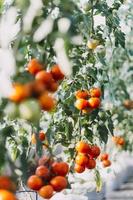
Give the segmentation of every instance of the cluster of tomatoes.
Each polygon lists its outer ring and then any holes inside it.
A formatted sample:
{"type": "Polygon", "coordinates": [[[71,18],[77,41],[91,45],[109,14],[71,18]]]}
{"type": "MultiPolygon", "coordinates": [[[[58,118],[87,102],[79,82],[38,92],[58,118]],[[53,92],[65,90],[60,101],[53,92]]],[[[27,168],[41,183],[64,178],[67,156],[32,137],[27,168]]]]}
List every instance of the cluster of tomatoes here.
{"type": "Polygon", "coordinates": [[[99,107],[101,103],[100,96],[101,98],[102,93],[100,88],[92,88],[88,91],[89,90],[79,90],[75,93],[76,99],[77,99],[75,103],[75,107],[79,110],[80,110],[84,113],[89,113],[93,111],[95,109],[99,108],[99,107]]]}
{"type": "Polygon", "coordinates": [[[6,176],[0,176],[0,200],[17,200],[17,199],[14,193],[16,192],[16,186],[15,184],[10,177],[6,176]]]}
{"type": "Polygon", "coordinates": [[[103,153],[102,155],[101,153],[100,160],[101,161],[104,168],[111,166],[111,161],[109,159],[109,155],[107,153],[103,153]]]}
{"type": "Polygon", "coordinates": [[[46,156],[41,157],[38,162],[38,167],[37,167],[34,175],[30,176],[27,182],[27,186],[31,189],[38,192],[38,193],[42,198],[47,199],[51,198],[54,194],[55,192],[59,192],[66,188],[67,188],[67,184],[68,184],[66,176],[69,171],[69,167],[67,163],[65,162],[61,162],[55,161],[51,158],[46,156]]]}
{"type": "Polygon", "coordinates": [[[19,109],[18,107],[20,117],[28,120],[31,117],[29,109],[30,106],[30,110],[34,108],[35,111],[35,108],[39,110],[39,114],[41,109],[45,111],[50,111],[54,108],[56,104],[56,100],[54,98],[52,94],[57,91],[59,85],[59,81],[63,80],[64,79],[64,75],[61,71],[59,66],[57,65],[53,65],[50,71],[46,71],[41,63],[36,59],[33,59],[28,63],[27,70],[34,78],[34,80],[29,82],[25,84],[17,83],[13,83],[13,90],[10,96],[9,97],[10,101],[11,101],[18,105],[19,103],[19,109]],[[26,115],[24,111],[28,111],[26,113],[26,115]]]}
{"type": "Polygon", "coordinates": [[[95,145],[91,145],[83,141],[79,141],[81,142],[77,143],[76,148],[77,154],[75,159],[75,163],[76,163],[74,167],[75,172],[79,173],[83,173],[87,167],[88,170],[89,169],[94,169],[96,166],[96,160],[100,154],[100,149],[99,147],[95,145]]]}
{"type": "Polygon", "coordinates": [[[113,136],[112,139],[115,144],[121,147],[123,147],[125,144],[125,139],[121,136],[113,136]]]}

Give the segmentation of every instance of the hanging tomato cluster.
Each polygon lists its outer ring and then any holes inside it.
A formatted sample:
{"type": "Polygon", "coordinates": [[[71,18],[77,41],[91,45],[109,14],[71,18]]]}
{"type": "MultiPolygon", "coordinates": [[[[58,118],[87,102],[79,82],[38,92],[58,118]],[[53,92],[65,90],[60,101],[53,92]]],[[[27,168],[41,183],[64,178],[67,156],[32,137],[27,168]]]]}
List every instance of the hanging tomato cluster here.
{"type": "MultiPolygon", "coordinates": [[[[44,70],[43,66],[37,59],[33,59],[28,63],[27,70],[34,78],[34,80],[29,82],[25,84],[17,83],[13,83],[13,90],[10,96],[9,95],[9,100],[15,103],[16,112],[18,117],[19,116],[24,119],[31,121],[36,121],[36,119],[40,117],[39,116],[41,109],[45,111],[50,111],[55,108],[56,102],[56,101],[52,94],[57,91],[59,85],[59,81],[63,80],[64,76],[64,75],[61,71],[58,65],[53,65],[50,71],[48,71],[44,70]],[[32,111],[33,109],[34,113],[32,111]]],[[[11,109],[7,109],[9,110],[9,115],[11,115],[11,109]]],[[[13,109],[13,104],[12,107],[13,109]]],[[[15,115],[14,118],[16,117],[15,115]]]]}
{"type": "Polygon", "coordinates": [[[75,163],[76,163],[74,168],[75,172],[80,173],[84,172],[86,168],[89,169],[94,169],[96,166],[96,160],[100,154],[100,149],[99,147],[95,145],[91,146],[91,145],[83,141],[79,141],[81,142],[77,143],[76,148],[77,154],[75,159],[75,163]]]}
{"type": "Polygon", "coordinates": [[[111,161],[109,159],[109,155],[107,153],[103,153],[102,155],[101,153],[100,160],[101,161],[104,168],[111,166],[111,161]]]}
{"type": "Polygon", "coordinates": [[[123,147],[125,144],[125,139],[121,136],[114,136],[113,135],[112,140],[117,146],[123,147]]]}
{"type": "Polygon", "coordinates": [[[54,161],[55,160],[51,158],[46,156],[43,156],[43,157],[39,159],[38,164],[39,166],[37,167],[34,175],[30,176],[27,182],[27,186],[31,189],[37,191],[40,196],[46,199],[47,199],[51,198],[54,194],[55,192],[59,192],[66,188],[68,183],[67,184],[67,180],[66,176],[69,171],[69,167],[67,163],[66,162],[62,162],[54,161]]]}
{"type": "Polygon", "coordinates": [[[80,110],[84,113],[89,113],[93,111],[95,109],[99,108],[99,107],[101,103],[100,96],[101,98],[102,92],[101,94],[101,89],[99,88],[92,88],[88,91],[89,90],[79,90],[75,93],[76,99],[77,99],[75,103],[75,107],[79,110],[80,110]]]}
{"type": "Polygon", "coordinates": [[[6,176],[0,176],[0,199],[2,200],[6,199],[13,200],[17,200],[17,199],[14,193],[16,192],[16,186],[15,184],[10,177],[6,176]]]}

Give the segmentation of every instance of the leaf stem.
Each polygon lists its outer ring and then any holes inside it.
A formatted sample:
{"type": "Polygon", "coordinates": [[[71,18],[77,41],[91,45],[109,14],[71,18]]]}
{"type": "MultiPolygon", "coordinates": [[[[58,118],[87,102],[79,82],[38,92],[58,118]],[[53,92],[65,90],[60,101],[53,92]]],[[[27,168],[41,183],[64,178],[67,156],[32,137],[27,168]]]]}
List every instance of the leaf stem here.
{"type": "Polygon", "coordinates": [[[91,8],[92,6],[91,13],[91,32],[93,33],[91,33],[93,37],[93,34],[95,34],[94,25],[94,7],[93,0],[89,0],[91,1],[91,8]]]}

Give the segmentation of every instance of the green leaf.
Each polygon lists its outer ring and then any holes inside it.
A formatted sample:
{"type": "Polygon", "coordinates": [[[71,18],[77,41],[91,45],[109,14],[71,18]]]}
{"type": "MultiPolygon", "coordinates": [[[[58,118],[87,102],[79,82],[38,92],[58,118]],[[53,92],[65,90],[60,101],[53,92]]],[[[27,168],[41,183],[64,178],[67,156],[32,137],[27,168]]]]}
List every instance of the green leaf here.
{"type": "Polygon", "coordinates": [[[106,126],[104,125],[99,125],[98,128],[98,133],[100,137],[101,141],[104,141],[102,142],[107,143],[108,139],[108,130],[106,126]]]}
{"type": "Polygon", "coordinates": [[[124,48],[125,48],[125,35],[121,30],[117,29],[114,30],[115,42],[115,46],[118,47],[119,45],[124,48]]]}

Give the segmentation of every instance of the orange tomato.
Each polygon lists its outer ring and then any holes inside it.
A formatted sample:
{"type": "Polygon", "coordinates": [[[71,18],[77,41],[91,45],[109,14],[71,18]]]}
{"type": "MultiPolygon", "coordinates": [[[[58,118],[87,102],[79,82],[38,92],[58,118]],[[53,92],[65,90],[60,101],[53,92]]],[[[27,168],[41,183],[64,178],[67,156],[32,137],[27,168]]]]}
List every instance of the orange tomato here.
{"type": "Polygon", "coordinates": [[[13,191],[17,190],[16,189],[16,186],[15,185],[11,179],[10,177],[6,176],[0,176],[0,189],[8,190],[13,191]]]}
{"type": "Polygon", "coordinates": [[[88,99],[89,98],[89,94],[87,90],[80,90],[76,91],[75,95],[77,99],[88,99]]]}
{"type": "Polygon", "coordinates": [[[27,71],[28,70],[30,74],[35,75],[40,71],[44,69],[43,68],[42,64],[40,64],[40,62],[36,59],[35,58],[30,61],[29,62],[27,67],[27,71]]]}
{"type": "Polygon", "coordinates": [[[111,166],[111,161],[109,160],[104,160],[102,163],[104,168],[111,166]]]}
{"type": "Polygon", "coordinates": [[[46,86],[45,85],[42,81],[36,80],[32,83],[32,95],[36,97],[40,96],[40,95],[46,91],[46,86]]]}
{"type": "Polygon", "coordinates": [[[86,165],[87,168],[90,169],[94,169],[96,166],[96,161],[93,159],[89,159],[86,165]]]}
{"type": "Polygon", "coordinates": [[[77,155],[75,160],[76,164],[84,166],[87,164],[89,159],[88,158],[85,154],[79,154],[77,155]]]}
{"type": "Polygon", "coordinates": [[[91,97],[88,101],[89,102],[89,106],[94,109],[99,108],[101,102],[99,98],[95,97],[91,97]]]}
{"type": "Polygon", "coordinates": [[[44,142],[43,141],[45,140],[46,136],[44,132],[42,131],[39,132],[39,137],[40,141],[44,142]]]}
{"type": "Polygon", "coordinates": [[[100,157],[100,159],[101,161],[108,160],[109,156],[107,153],[103,153],[100,157]]]}
{"type": "Polygon", "coordinates": [[[35,191],[40,189],[44,184],[41,178],[36,175],[33,175],[29,177],[27,183],[27,185],[30,189],[35,190],[35,191]]]}
{"type": "Polygon", "coordinates": [[[52,82],[51,83],[47,88],[50,92],[56,92],[57,91],[59,86],[57,82],[54,81],[52,82]]]}
{"type": "Polygon", "coordinates": [[[53,187],[50,185],[45,185],[47,186],[43,186],[38,192],[39,195],[45,199],[50,199],[53,195],[53,191],[54,193],[53,187]]]}
{"type": "Polygon", "coordinates": [[[101,89],[99,88],[93,88],[89,90],[89,93],[91,97],[95,97],[100,98],[102,94],[101,89]]]}
{"type": "Polygon", "coordinates": [[[21,84],[17,83],[16,83],[14,84],[13,85],[13,90],[10,96],[9,97],[10,100],[14,102],[18,103],[22,101],[30,95],[26,93],[29,91],[27,91],[25,86],[21,84]]]}
{"type": "Polygon", "coordinates": [[[56,81],[63,80],[64,79],[64,75],[60,69],[61,68],[57,65],[54,65],[51,70],[51,73],[53,77],[56,81]]]}
{"type": "Polygon", "coordinates": [[[2,189],[0,189],[0,200],[17,200],[17,199],[14,194],[6,190],[2,189]]]}
{"type": "Polygon", "coordinates": [[[113,142],[117,144],[119,139],[119,137],[117,136],[113,136],[112,139],[113,142]]]}
{"type": "Polygon", "coordinates": [[[49,95],[47,94],[49,93],[43,93],[39,98],[39,102],[41,106],[44,111],[52,111],[50,110],[54,109],[55,105],[55,99],[53,99],[53,97],[49,95]]]}
{"type": "Polygon", "coordinates": [[[91,150],[91,148],[89,144],[83,141],[79,141],[81,142],[78,142],[76,146],[76,150],[78,153],[82,153],[89,154],[91,150]]]}
{"type": "Polygon", "coordinates": [[[53,178],[52,178],[50,182],[50,183],[54,189],[55,191],[59,192],[67,187],[67,179],[65,177],[61,176],[57,176],[53,178]]]}
{"type": "Polygon", "coordinates": [[[52,168],[51,168],[53,173],[55,173],[57,175],[62,176],[66,176],[67,172],[68,174],[69,168],[69,167],[67,163],[65,162],[55,162],[52,164],[52,168]]]}
{"type": "Polygon", "coordinates": [[[42,165],[42,166],[37,167],[35,174],[40,177],[42,177],[46,179],[50,176],[50,172],[48,168],[47,167],[42,165]]]}
{"type": "Polygon", "coordinates": [[[89,108],[89,104],[87,100],[83,99],[77,99],[75,103],[75,107],[79,110],[82,110],[87,108],[88,106],[89,108]]]}
{"type": "Polygon", "coordinates": [[[75,172],[79,173],[83,173],[85,170],[85,166],[80,165],[76,164],[75,164],[74,168],[75,172]]]}
{"type": "Polygon", "coordinates": [[[36,80],[42,81],[45,85],[49,87],[49,84],[50,86],[53,81],[53,78],[50,72],[48,72],[44,70],[42,71],[41,71],[37,73],[35,79],[36,77],[36,80]]]}
{"type": "Polygon", "coordinates": [[[119,137],[118,142],[119,145],[122,146],[125,144],[125,141],[123,137],[119,137]]]}

